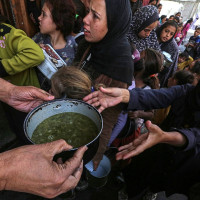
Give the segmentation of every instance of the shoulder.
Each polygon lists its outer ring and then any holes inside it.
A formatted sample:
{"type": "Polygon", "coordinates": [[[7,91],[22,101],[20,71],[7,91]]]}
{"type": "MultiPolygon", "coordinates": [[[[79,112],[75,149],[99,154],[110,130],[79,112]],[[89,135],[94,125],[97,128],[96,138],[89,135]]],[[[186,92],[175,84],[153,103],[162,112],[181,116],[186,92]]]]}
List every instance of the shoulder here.
{"type": "Polygon", "coordinates": [[[65,38],[65,39],[67,43],[67,46],[71,45],[69,46],[73,47],[77,47],[77,44],[75,40],[74,36],[70,35],[65,38]]]}
{"type": "Polygon", "coordinates": [[[46,35],[44,35],[39,32],[35,34],[32,38],[32,40],[33,40],[37,43],[42,43],[46,44],[45,40],[47,40],[45,39],[49,37],[46,35]]]}

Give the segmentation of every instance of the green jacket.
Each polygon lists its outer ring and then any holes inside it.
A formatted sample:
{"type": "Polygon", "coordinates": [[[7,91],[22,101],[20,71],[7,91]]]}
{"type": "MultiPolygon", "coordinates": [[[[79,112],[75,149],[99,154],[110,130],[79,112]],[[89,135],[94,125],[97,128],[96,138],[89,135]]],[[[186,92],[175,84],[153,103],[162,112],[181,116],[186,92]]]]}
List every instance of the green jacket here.
{"type": "Polygon", "coordinates": [[[17,29],[10,25],[2,23],[0,26],[0,77],[5,79],[16,85],[21,85],[25,86],[29,85],[33,86],[40,87],[38,79],[34,67],[40,64],[44,59],[44,55],[42,49],[30,38],[26,35],[24,31],[17,29]]]}

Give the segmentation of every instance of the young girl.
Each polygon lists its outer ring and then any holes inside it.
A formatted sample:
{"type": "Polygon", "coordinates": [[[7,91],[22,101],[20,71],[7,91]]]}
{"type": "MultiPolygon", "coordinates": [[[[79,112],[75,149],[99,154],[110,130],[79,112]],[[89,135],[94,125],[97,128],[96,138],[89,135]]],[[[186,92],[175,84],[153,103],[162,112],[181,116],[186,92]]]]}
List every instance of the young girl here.
{"type": "Polygon", "coordinates": [[[75,8],[73,2],[70,0],[66,1],[58,0],[57,1],[51,0],[45,0],[45,2],[43,6],[41,14],[38,18],[40,26],[39,25],[40,31],[40,33],[36,34],[33,38],[33,39],[36,43],[43,44],[47,44],[51,45],[60,56],[66,63],[68,65],[70,65],[74,59],[75,53],[77,46],[71,33],[72,33],[75,20],[75,8]]]}
{"type": "Polygon", "coordinates": [[[66,98],[78,99],[82,100],[83,98],[84,97],[90,93],[91,93],[92,87],[91,81],[87,74],[79,69],[75,67],[69,66],[70,67],[65,66],[60,69],[52,76],[51,81],[51,92],[55,97],[56,98],[60,98],[64,96],[68,97],[66,98]]]}
{"type": "Polygon", "coordinates": [[[172,63],[169,67],[166,67],[159,73],[160,87],[166,87],[168,78],[171,77],[176,70],[177,68],[178,57],[179,53],[178,52],[178,48],[177,44],[173,38],[177,30],[177,24],[173,21],[169,21],[165,23],[160,27],[156,30],[158,40],[161,50],[170,54],[171,55],[172,63]]]}

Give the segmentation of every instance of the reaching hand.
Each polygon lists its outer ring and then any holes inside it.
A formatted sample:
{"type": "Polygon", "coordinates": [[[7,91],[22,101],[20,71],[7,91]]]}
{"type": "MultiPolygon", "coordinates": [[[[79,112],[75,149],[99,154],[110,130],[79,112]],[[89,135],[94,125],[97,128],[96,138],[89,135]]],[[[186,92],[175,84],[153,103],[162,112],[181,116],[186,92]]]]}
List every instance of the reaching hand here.
{"type": "MultiPolygon", "coordinates": [[[[84,153],[87,149],[87,147],[82,147],[77,150],[72,158],[66,161],[65,163],[59,164],[53,161],[54,155],[59,153],[65,150],[71,149],[71,146],[67,144],[64,140],[59,140],[54,142],[45,144],[37,145],[30,145],[17,148],[0,154],[0,160],[3,161],[5,171],[2,167],[2,172],[4,172],[4,177],[1,179],[4,183],[4,187],[0,189],[10,190],[35,194],[41,196],[48,198],[52,198],[57,196],[62,193],[66,192],[70,190],[76,186],[80,178],[82,173],[83,165],[82,158],[84,153]]],[[[0,186],[2,186],[1,181],[0,182],[0,186]]]]}
{"type": "Polygon", "coordinates": [[[9,93],[6,103],[18,110],[22,111],[23,112],[28,112],[45,101],[53,100],[54,98],[55,97],[46,92],[38,88],[30,86],[13,86],[9,93]]]}
{"type": "Polygon", "coordinates": [[[106,88],[100,87],[99,89],[101,90],[97,91],[96,91],[92,93],[85,97],[84,98],[83,100],[92,105],[96,107],[100,106],[98,110],[101,112],[105,109],[109,107],[111,107],[116,105],[122,102],[127,103],[129,100],[129,94],[128,90],[123,89],[119,88],[106,88]]]}
{"type": "Polygon", "coordinates": [[[116,159],[118,160],[123,159],[127,159],[137,155],[141,153],[147,149],[159,143],[161,143],[164,141],[165,137],[165,132],[161,130],[158,126],[153,124],[149,121],[148,120],[145,124],[149,132],[145,134],[140,135],[139,137],[132,142],[127,145],[122,146],[118,148],[119,152],[116,155],[116,159]]]}

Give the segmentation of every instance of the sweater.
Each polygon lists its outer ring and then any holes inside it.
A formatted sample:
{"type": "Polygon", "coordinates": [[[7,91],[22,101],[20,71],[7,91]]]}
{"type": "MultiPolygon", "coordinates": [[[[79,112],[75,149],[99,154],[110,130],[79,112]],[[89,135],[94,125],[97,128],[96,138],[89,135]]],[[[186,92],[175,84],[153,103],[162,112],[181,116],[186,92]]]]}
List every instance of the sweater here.
{"type": "Polygon", "coordinates": [[[28,37],[24,31],[17,29],[10,25],[2,23],[0,26],[0,77],[1,77],[9,81],[13,84],[21,86],[25,86],[30,85],[40,87],[39,83],[34,67],[41,63],[44,59],[43,53],[41,49],[32,39],[28,37]]]}

